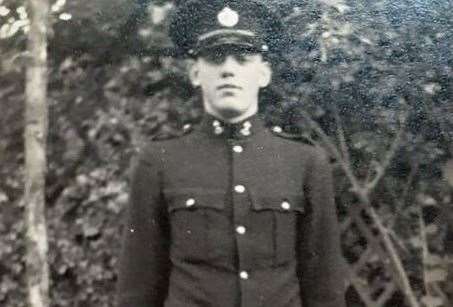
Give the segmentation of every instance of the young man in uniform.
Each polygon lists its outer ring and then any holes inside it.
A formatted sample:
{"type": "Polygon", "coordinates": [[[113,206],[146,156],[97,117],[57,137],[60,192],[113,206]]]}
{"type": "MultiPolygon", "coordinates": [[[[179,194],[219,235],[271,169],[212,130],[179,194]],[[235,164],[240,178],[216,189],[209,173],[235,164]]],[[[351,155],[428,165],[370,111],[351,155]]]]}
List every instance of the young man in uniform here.
{"type": "Polygon", "coordinates": [[[331,175],[328,159],[320,149],[283,138],[279,127],[267,129],[258,114],[259,92],[271,82],[272,69],[265,55],[279,47],[279,22],[263,5],[247,0],[226,1],[214,0],[188,1],[180,7],[173,18],[171,36],[177,46],[195,59],[189,73],[193,86],[200,87],[206,115],[200,125],[189,134],[176,139],[152,142],[140,155],[135,164],[131,185],[130,205],[120,265],[117,307],[344,307],[344,277],[331,175]]]}

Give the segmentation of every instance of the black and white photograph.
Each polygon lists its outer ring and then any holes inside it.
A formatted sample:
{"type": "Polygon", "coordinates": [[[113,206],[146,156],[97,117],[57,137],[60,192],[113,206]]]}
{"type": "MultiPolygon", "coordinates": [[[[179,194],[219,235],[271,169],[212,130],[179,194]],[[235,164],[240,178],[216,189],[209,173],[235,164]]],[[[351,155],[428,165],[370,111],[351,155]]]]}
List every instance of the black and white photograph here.
{"type": "Polygon", "coordinates": [[[0,306],[13,307],[453,307],[453,2],[445,0],[0,0],[0,306]]]}

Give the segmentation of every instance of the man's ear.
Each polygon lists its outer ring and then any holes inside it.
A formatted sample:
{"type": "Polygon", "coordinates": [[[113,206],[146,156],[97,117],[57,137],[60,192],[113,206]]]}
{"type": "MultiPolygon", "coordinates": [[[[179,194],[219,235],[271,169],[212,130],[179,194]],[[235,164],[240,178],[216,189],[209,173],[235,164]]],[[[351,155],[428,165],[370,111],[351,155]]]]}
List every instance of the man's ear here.
{"type": "Polygon", "coordinates": [[[272,75],[272,70],[269,62],[263,62],[260,70],[259,83],[260,87],[263,88],[267,86],[268,86],[271,81],[272,75]]]}
{"type": "Polygon", "coordinates": [[[190,63],[189,70],[189,77],[191,82],[194,87],[196,87],[200,86],[198,63],[199,62],[194,61],[190,63]]]}

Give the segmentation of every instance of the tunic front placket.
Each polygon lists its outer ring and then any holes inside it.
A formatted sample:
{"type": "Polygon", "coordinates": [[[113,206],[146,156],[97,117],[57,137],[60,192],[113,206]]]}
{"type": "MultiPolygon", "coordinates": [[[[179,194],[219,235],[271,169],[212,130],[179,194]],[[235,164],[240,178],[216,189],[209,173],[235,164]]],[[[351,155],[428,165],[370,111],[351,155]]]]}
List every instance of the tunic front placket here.
{"type": "Polygon", "coordinates": [[[250,240],[250,225],[247,224],[247,218],[251,209],[251,201],[249,187],[249,177],[244,170],[246,170],[247,144],[251,135],[252,124],[247,120],[239,126],[231,138],[227,140],[229,146],[231,166],[231,184],[233,219],[234,231],[236,242],[237,258],[238,280],[241,292],[240,299],[240,306],[248,306],[250,303],[247,298],[253,282],[253,273],[251,259],[250,255],[251,251],[249,242],[250,240]]]}

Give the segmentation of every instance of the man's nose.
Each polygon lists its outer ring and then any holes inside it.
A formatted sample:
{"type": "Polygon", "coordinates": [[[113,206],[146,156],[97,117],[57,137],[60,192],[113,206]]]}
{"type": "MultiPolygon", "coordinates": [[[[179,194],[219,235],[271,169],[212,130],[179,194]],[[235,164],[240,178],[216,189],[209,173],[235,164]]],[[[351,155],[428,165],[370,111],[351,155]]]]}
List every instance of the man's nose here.
{"type": "Polygon", "coordinates": [[[221,77],[224,78],[233,77],[235,69],[236,69],[237,63],[234,57],[229,55],[229,56],[226,57],[223,63],[221,73],[221,77]]]}

